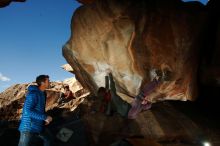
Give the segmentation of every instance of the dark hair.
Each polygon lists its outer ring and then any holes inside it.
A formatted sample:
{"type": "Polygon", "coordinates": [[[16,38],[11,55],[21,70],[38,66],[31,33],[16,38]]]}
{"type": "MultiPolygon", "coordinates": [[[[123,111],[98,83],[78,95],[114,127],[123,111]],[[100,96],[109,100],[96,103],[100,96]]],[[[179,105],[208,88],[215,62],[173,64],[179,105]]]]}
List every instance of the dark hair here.
{"type": "Polygon", "coordinates": [[[101,93],[106,92],[106,88],[102,87],[100,87],[97,92],[98,94],[101,93]]]}
{"type": "Polygon", "coordinates": [[[46,79],[50,77],[47,75],[40,75],[36,78],[36,82],[38,86],[41,86],[42,82],[45,82],[46,79]]]}
{"type": "Polygon", "coordinates": [[[65,89],[69,89],[69,86],[68,85],[63,88],[65,89]]]}

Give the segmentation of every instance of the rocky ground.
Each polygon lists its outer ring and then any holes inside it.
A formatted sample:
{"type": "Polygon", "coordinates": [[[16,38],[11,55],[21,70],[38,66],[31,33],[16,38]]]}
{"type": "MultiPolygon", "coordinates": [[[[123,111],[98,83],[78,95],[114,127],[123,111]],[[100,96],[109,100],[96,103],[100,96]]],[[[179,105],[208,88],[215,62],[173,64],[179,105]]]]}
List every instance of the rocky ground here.
{"type": "MultiPolygon", "coordinates": [[[[88,108],[86,101],[72,112],[67,109],[56,108],[47,112],[54,117],[54,121],[47,127],[48,133],[52,138],[55,146],[86,146],[91,145],[104,146],[108,146],[113,143],[120,140],[125,140],[130,142],[134,146],[202,146],[203,141],[209,141],[214,146],[218,146],[220,141],[219,140],[220,136],[219,129],[216,124],[212,119],[207,119],[203,114],[195,112],[195,108],[189,106],[188,111],[192,111],[189,115],[174,107],[179,104],[166,102],[156,103],[151,110],[141,113],[136,120],[129,120],[123,119],[118,115],[116,114],[110,117],[106,116],[101,113],[91,113],[87,110],[88,108]],[[72,131],[73,133],[68,141],[66,142],[61,141],[57,136],[63,127],[72,131]]],[[[18,143],[19,133],[17,130],[18,122],[10,122],[1,123],[3,131],[1,130],[0,142],[1,146],[14,146],[18,143]]],[[[35,143],[38,146],[43,144],[40,140],[35,143]]]]}
{"type": "MultiPolygon", "coordinates": [[[[109,146],[109,145],[120,141],[122,143],[129,143],[134,146],[202,146],[203,141],[209,141],[214,146],[218,146],[220,143],[220,126],[217,125],[220,121],[216,114],[215,109],[207,108],[208,103],[204,105],[202,99],[197,102],[185,102],[169,101],[155,103],[150,110],[140,113],[136,120],[123,119],[119,115],[115,114],[111,116],[105,116],[104,114],[97,112],[95,113],[91,112],[91,107],[96,104],[96,97],[89,96],[87,92],[77,98],[64,104],[56,104],[52,100],[48,100],[47,113],[53,117],[53,121],[47,128],[47,134],[50,135],[53,140],[55,146],[87,146],[91,145],[102,146],[109,146]],[[58,135],[62,133],[62,129],[67,129],[72,132],[69,139],[65,142],[60,139],[58,135]],[[213,114],[210,114],[211,110],[213,114]]],[[[1,120],[0,145],[3,146],[16,146],[19,138],[19,133],[17,129],[19,121],[15,119],[19,116],[13,116],[13,112],[16,111],[17,106],[15,106],[14,102],[11,102],[10,108],[4,112],[12,111],[5,117],[11,120],[1,120]]],[[[51,90],[49,95],[52,96],[48,99],[55,99],[57,93],[51,90]]],[[[33,145],[39,146],[43,143],[40,140],[35,142],[33,145]]],[[[17,88],[13,87],[14,91],[22,87],[17,85],[17,88]]],[[[20,100],[16,100],[17,104],[22,106],[19,102],[20,100]]]]}
{"type": "MultiPolygon", "coordinates": [[[[206,86],[200,87],[200,94],[198,99],[194,102],[166,101],[155,103],[150,110],[140,113],[138,117],[134,120],[123,119],[119,115],[115,114],[111,116],[105,116],[104,114],[97,112],[96,113],[92,112],[92,108],[96,106],[97,97],[90,95],[88,91],[83,89],[81,85],[74,79],[68,79],[63,82],[51,82],[51,88],[47,90],[47,104],[46,109],[47,113],[53,117],[53,122],[47,126],[47,134],[51,137],[54,146],[115,146],[118,142],[134,146],[203,146],[203,142],[208,141],[214,146],[220,145],[220,127],[218,123],[220,122],[218,105],[219,89],[217,86],[206,86]],[[76,97],[68,102],[63,104],[58,104],[57,101],[63,89],[64,85],[69,85],[71,89],[76,97]]],[[[0,118],[0,146],[16,146],[19,138],[18,126],[27,87],[31,84],[17,84],[0,93],[0,118]]],[[[39,139],[33,143],[33,146],[41,146],[43,142],[39,139]]]]}

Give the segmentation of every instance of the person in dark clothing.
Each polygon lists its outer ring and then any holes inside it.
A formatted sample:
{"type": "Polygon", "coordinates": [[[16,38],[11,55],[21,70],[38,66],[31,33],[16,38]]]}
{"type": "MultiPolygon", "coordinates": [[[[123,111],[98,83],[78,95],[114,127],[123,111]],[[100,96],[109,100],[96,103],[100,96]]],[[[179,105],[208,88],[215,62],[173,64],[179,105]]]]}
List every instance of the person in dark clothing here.
{"type": "Polygon", "coordinates": [[[121,115],[121,116],[126,118],[131,107],[131,105],[122,99],[116,92],[115,83],[113,79],[113,77],[111,73],[109,73],[109,75],[105,77],[105,87],[101,87],[99,88],[97,93],[99,98],[100,101],[101,99],[101,102],[99,106],[99,111],[105,113],[107,115],[111,115],[115,112],[121,115]],[[110,87],[109,85],[110,82],[110,87]]]}
{"type": "Polygon", "coordinates": [[[110,90],[105,89],[107,88],[101,87],[99,88],[97,94],[98,92],[98,97],[99,97],[101,101],[101,105],[99,107],[99,111],[103,113],[106,113],[107,115],[113,113],[111,112],[114,112],[113,108],[109,109],[111,111],[108,111],[108,109],[111,103],[110,104],[111,100],[111,95],[110,90]],[[112,113],[108,113],[109,112],[110,112],[112,113]]]}
{"type": "Polygon", "coordinates": [[[28,90],[23,108],[21,122],[19,128],[20,133],[20,137],[18,146],[31,146],[32,141],[37,137],[41,138],[44,142],[44,146],[48,146],[52,145],[49,143],[51,143],[49,139],[44,133],[45,129],[44,130],[44,125],[48,125],[52,120],[51,116],[46,115],[45,111],[46,99],[46,95],[45,91],[49,86],[50,82],[49,81],[49,76],[47,75],[41,75],[36,78],[36,81],[37,85],[32,85],[28,87],[28,90]]]}
{"type": "Polygon", "coordinates": [[[72,92],[69,88],[69,86],[65,86],[64,89],[64,93],[61,93],[61,95],[59,99],[58,100],[58,104],[59,104],[63,103],[68,102],[73,99],[75,98],[72,92]]]}

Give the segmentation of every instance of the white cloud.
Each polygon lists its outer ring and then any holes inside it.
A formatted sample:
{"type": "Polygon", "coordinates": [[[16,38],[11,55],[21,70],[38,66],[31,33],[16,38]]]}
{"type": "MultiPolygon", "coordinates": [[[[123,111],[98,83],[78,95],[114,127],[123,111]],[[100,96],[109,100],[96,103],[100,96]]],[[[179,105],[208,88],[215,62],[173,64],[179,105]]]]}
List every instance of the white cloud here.
{"type": "Polygon", "coordinates": [[[10,81],[11,79],[5,76],[1,73],[0,74],[0,81],[10,81]]]}

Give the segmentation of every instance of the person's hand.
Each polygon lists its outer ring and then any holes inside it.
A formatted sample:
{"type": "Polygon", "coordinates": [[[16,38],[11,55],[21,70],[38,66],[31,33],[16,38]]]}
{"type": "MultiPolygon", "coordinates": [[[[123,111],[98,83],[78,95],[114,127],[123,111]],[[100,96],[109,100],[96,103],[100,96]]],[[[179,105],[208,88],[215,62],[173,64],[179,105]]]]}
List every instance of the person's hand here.
{"type": "Polygon", "coordinates": [[[148,104],[149,102],[147,98],[149,97],[145,96],[141,102],[142,105],[148,104]]]}
{"type": "Polygon", "coordinates": [[[113,76],[111,72],[109,72],[108,75],[110,79],[113,79],[113,76]]]}
{"type": "Polygon", "coordinates": [[[108,74],[111,73],[111,69],[107,68],[109,69],[106,69],[106,73],[108,74]]]}
{"type": "Polygon", "coordinates": [[[51,116],[47,116],[46,120],[45,121],[45,125],[47,125],[52,121],[52,117],[51,116]]]}

